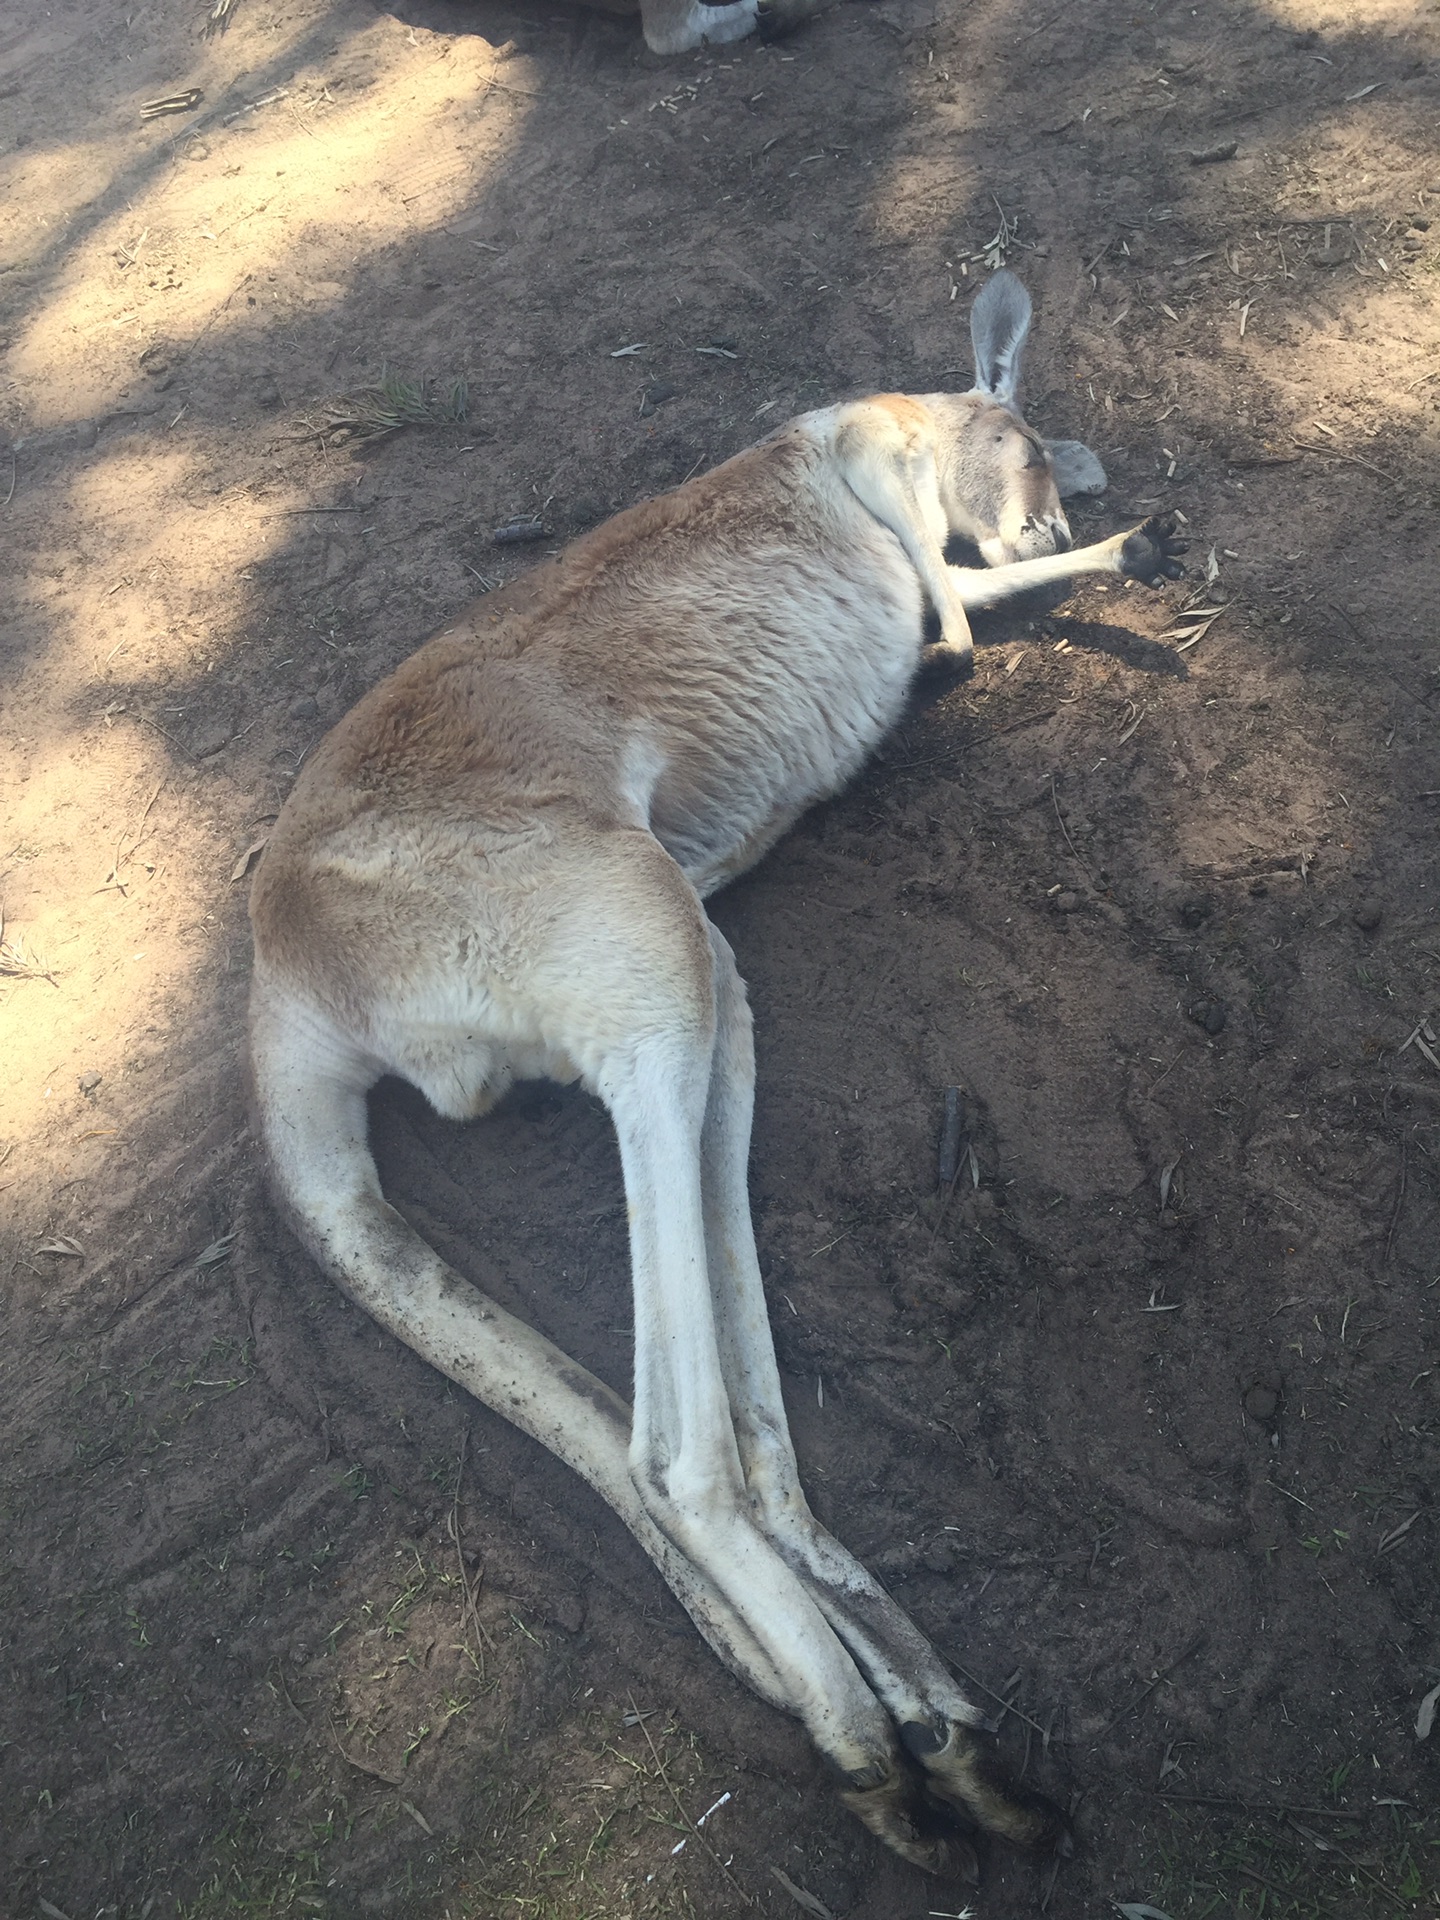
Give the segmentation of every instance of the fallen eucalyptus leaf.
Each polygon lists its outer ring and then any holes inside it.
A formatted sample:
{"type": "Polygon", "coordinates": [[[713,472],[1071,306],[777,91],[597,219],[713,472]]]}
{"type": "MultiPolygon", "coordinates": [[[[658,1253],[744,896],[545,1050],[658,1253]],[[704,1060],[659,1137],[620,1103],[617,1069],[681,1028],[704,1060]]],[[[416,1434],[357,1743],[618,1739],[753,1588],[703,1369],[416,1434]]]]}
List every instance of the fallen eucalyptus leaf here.
{"type": "Polygon", "coordinates": [[[246,876],[267,843],[266,839],[262,838],[249,846],[237,861],[230,875],[231,884],[237,883],[246,876]]]}
{"type": "Polygon", "coordinates": [[[796,1884],[781,1868],[771,1866],[772,1875],[799,1906],[815,1920],[834,1920],[832,1910],[816,1896],[796,1884]]]}

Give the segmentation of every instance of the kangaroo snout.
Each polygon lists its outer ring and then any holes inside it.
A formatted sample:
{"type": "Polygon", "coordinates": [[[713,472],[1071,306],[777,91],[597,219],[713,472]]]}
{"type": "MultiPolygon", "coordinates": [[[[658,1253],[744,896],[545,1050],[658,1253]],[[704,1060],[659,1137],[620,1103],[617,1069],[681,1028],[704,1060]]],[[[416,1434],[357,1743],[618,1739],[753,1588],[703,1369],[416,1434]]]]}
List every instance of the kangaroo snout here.
{"type": "Polygon", "coordinates": [[[1016,537],[1005,543],[1007,561],[1021,561],[1047,557],[1070,551],[1073,545],[1072,535],[1064,515],[1058,512],[1028,515],[1023,522],[1016,537]]]}

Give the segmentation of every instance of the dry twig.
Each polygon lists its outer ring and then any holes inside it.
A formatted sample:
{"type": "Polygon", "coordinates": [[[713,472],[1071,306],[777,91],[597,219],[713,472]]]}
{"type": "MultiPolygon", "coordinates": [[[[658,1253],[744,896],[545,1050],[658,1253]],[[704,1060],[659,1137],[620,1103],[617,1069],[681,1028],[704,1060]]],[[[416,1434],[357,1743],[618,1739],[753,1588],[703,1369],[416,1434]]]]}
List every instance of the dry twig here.
{"type": "Polygon", "coordinates": [[[631,1713],[643,1734],[660,1777],[669,1793],[687,1833],[691,1834],[699,1840],[736,1895],[747,1908],[754,1908],[756,1903],[741,1887],[699,1827],[689,1816],[673,1784],[646,1722],[649,1716],[640,1714],[632,1692],[627,1692],[631,1713]]]}
{"type": "Polygon", "coordinates": [[[1125,1706],[1118,1711],[1098,1736],[1103,1739],[1124,1719],[1137,1710],[1161,1684],[1205,1645],[1206,1635],[1200,1634],[1168,1665],[1162,1670],[1125,1706]]]}

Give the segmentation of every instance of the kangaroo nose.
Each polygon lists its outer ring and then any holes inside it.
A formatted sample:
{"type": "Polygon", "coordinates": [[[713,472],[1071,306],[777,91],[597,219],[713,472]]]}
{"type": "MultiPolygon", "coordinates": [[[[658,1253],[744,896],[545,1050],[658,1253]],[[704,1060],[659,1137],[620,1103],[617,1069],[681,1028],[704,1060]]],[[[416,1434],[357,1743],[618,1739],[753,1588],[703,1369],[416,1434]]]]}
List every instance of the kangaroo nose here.
{"type": "Polygon", "coordinates": [[[1067,524],[1062,518],[1049,521],[1049,529],[1054,542],[1054,552],[1061,553],[1069,551],[1073,545],[1073,539],[1067,524]]]}

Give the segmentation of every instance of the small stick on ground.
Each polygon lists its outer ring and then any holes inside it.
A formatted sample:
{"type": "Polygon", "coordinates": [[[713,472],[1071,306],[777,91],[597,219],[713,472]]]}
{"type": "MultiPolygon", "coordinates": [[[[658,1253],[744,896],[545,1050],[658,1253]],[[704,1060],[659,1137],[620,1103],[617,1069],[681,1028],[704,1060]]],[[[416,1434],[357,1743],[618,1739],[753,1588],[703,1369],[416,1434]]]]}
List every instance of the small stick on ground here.
{"type": "Polygon", "coordinates": [[[1362,458],[1325,446],[1296,439],[1293,443],[1302,451],[1354,465],[1374,475],[1390,486],[1396,486],[1400,482],[1383,470],[1362,458]]]}
{"type": "Polygon", "coordinates": [[[1335,1853],[1380,1891],[1387,1899],[1398,1907],[1399,1903],[1395,1891],[1336,1842],[1311,1833],[1292,1817],[1290,1823],[1291,1827],[1320,1851],[1335,1853]]]}
{"type": "Polygon", "coordinates": [[[277,1660],[275,1664],[276,1676],[287,1704],[300,1720],[308,1729],[308,1721],[294,1699],[284,1673],[283,1662],[277,1660]]]}
{"type": "Polygon", "coordinates": [[[1277,1896],[1289,1900],[1292,1896],[1274,1882],[1254,1869],[1239,1863],[1234,1870],[1254,1881],[1277,1896]]]}
{"type": "Polygon", "coordinates": [[[122,851],[125,835],[118,840],[115,859],[105,881],[97,892],[102,892],[113,889],[125,894],[125,883],[120,880],[120,869],[130,861],[143,841],[145,824],[166,783],[167,776],[159,782],[146,805],[133,831],[133,838],[128,851],[122,851]]]}
{"type": "Polygon", "coordinates": [[[1045,1739],[1050,1738],[1046,1729],[1016,1706],[1013,1701],[988,1686],[951,1654],[941,1650],[942,1656],[951,1667],[974,1686],[1045,1739]]]}
{"type": "Polygon", "coordinates": [[[964,1093],[960,1087],[946,1088],[942,1134],[938,1158],[938,1186],[942,1197],[931,1239],[932,1248],[938,1238],[962,1171],[968,1160],[961,1150],[965,1144],[964,1126],[966,1115],[964,1093]]]}
{"type": "Polygon", "coordinates": [[[1071,854],[1088,878],[1090,873],[1087,864],[1079,854],[1071,837],[1058,804],[1056,777],[1052,773],[1051,784],[1052,805],[1063,836],[1071,854]]]}
{"type": "Polygon", "coordinates": [[[699,1827],[690,1819],[669,1776],[662,1758],[646,1722],[649,1716],[640,1714],[632,1692],[627,1690],[630,1712],[643,1733],[658,1772],[688,1833],[699,1840],[734,1892],[747,1908],[754,1908],[757,1902],[741,1887],[699,1827]]]}
{"type": "Polygon", "coordinates": [[[1364,1811],[1314,1807],[1281,1803],[1257,1802],[1239,1796],[1188,1793],[1155,1788],[1149,1790],[1152,1796],[1161,1800],[1206,1806],[1237,1807],[1249,1812],[1283,1818],[1298,1814],[1334,1820],[1356,1821],[1364,1811]]]}
{"type": "Polygon", "coordinates": [[[1204,1645],[1206,1636],[1202,1634],[1194,1639],[1170,1664],[1153,1678],[1129,1704],[1122,1708],[1102,1730],[1099,1738],[1104,1738],[1124,1719],[1143,1705],[1153,1692],[1204,1645]]]}
{"type": "Polygon", "coordinates": [[[1375,647],[1370,639],[1346,609],[1337,602],[1329,602],[1330,607],[1345,623],[1358,640],[1369,649],[1374,660],[1402,690],[1428,710],[1431,694],[1418,692],[1405,681],[1384,658],[1381,650],[1375,647]]]}
{"type": "Polygon", "coordinates": [[[1402,1140],[1400,1152],[1400,1164],[1398,1188],[1386,1239],[1382,1262],[1382,1266],[1389,1263],[1405,1197],[1407,1177],[1407,1153],[1406,1144],[1402,1140]]]}
{"type": "Polygon", "coordinates": [[[464,1430],[457,1471],[456,1488],[446,1525],[456,1549],[458,1575],[462,1589],[461,1618],[462,1635],[468,1637],[472,1626],[475,1634],[475,1652],[483,1677],[484,1665],[482,1642],[494,1652],[494,1642],[478,1615],[477,1597],[484,1575],[483,1565],[472,1583],[466,1569],[459,1512],[461,1492],[469,1440],[469,1425],[464,1430]]]}

